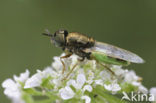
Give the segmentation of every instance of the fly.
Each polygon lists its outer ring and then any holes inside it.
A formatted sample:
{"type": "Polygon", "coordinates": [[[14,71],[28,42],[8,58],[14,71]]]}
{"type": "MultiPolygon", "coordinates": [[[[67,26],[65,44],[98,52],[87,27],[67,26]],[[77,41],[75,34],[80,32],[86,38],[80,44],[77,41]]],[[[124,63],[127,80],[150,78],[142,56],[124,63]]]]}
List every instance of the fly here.
{"type": "MultiPolygon", "coordinates": [[[[43,35],[45,35],[51,37],[51,41],[56,47],[60,47],[66,54],[65,56],[61,57],[60,56],[61,63],[62,61],[63,67],[62,74],[64,74],[65,69],[65,65],[62,59],[70,57],[73,54],[75,54],[82,58],[79,60],[82,61],[85,59],[85,58],[89,60],[96,60],[96,61],[104,66],[110,71],[114,74],[105,64],[119,65],[126,66],[130,64],[131,63],[144,63],[144,61],[142,58],[135,54],[131,52],[120,48],[109,44],[100,42],[95,40],[92,38],[80,33],[76,32],[70,32],[70,33],[66,30],[59,30],[57,31],[53,34],[49,33],[47,29],[47,33],[43,33],[43,35]]],[[[77,65],[78,64],[75,64],[71,71],[70,71],[66,77],[67,78],[77,65]]]]}

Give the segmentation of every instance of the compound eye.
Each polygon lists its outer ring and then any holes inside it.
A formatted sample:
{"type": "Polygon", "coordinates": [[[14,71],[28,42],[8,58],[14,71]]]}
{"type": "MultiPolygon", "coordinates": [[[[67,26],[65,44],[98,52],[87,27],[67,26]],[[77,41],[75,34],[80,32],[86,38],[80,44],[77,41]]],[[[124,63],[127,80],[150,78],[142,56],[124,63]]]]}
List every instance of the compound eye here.
{"type": "Polygon", "coordinates": [[[68,35],[68,31],[66,30],[64,30],[64,34],[67,36],[68,35]]]}
{"type": "Polygon", "coordinates": [[[67,36],[68,35],[68,31],[66,30],[64,30],[64,35],[67,36]]]}

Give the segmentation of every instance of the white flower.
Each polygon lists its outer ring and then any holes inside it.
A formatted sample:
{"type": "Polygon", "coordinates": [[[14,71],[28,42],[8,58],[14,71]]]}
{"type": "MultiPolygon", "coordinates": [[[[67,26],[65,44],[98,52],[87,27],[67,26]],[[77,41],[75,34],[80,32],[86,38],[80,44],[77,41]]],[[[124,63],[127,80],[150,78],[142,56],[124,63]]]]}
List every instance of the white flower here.
{"type": "MultiPolygon", "coordinates": [[[[63,78],[67,76],[68,72],[69,74],[71,69],[77,62],[78,64],[78,60],[79,56],[73,55],[68,58],[62,59],[62,60],[65,64],[65,71],[63,75],[62,72],[63,66],[60,60],[60,57],[54,57],[54,61],[50,67],[48,67],[42,71],[38,70],[37,69],[37,73],[33,75],[29,78],[29,72],[27,69],[25,73],[21,73],[19,77],[15,76],[14,75],[14,80],[10,79],[5,80],[2,84],[2,87],[5,88],[4,93],[6,95],[11,99],[13,103],[25,103],[22,99],[23,93],[27,93],[27,91],[23,91],[24,89],[22,88],[32,88],[34,91],[33,97],[40,94],[40,93],[53,98],[54,99],[57,97],[56,102],[61,103],[61,101],[66,100],[78,100],[85,101],[85,103],[90,103],[91,99],[90,95],[99,95],[100,98],[97,100],[102,100],[99,102],[104,102],[108,99],[103,98],[102,94],[98,94],[98,91],[104,92],[106,90],[112,93],[112,94],[116,94],[118,91],[122,91],[122,87],[125,86],[123,90],[129,90],[129,86],[121,85],[124,84],[129,84],[135,87],[138,92],[147,93],[148,91],[142,84],[139,80],[139,78],[134,71],[129,71],[122,68],[122,66],[110,65],[107,66],[116,74],[114,75],[109,71],[94,60],[89,60],[85,59],[84,62],[79,63],[74,70],[69,76],[66,80],[62,81],[63,78]],[[103,87],[103,91],[101,87],[103,87]],[[34,88],[37,87],[39,88],[34,88]]],[[[149,91],[156,96],[156,88],[153,88],[149,91]]],[[[61,57],[65,55],[65,53],[64,52],[61,56],[61,57]]],[[[34,101],[35,103],[35,98],[34,101]]]]}
{"type": "Polygon", "coordinates": [[[15,99],[13,98],[18,99],[19,99],[21,95],[21,92],[19,88],[20,88],[20,85],[11,79],[9,79],[5,80],[2,84],[2,87],[5,88],[4,93],[6,95],[10,98],[15,99]]]}
{"type": "Polygon", "coordinates": [[[2,84],[2,87],[5,88],[4,93],[6,95],[12,100],[12,103],[24,103],[23,99],[22,101],[22,97],[21,88],[22,88],[19,82],[23,83],[28,79],[29,75],[29,71],[27,69],[25,73],[21,73],[19,77],[15,76],[14,75],[14,80],[10,79],[5,80],[2,84]]]}
{"type": "Polygon", "coordinates": [[[103,80],[99,79],[100,80],[95,80],[95,85],[99,85],[103,86],[104,83],[103,80]]]}
{"type": "Polygon", "coordinates": [[[138,91],[143,92],[141,93],[147,94],[148,92],[147,88],[142,85],[141,85],[139,86],[138,87],[138,91]]]}
{"type": "MultiPolygon", "coordinates": [[[[74,55],[70,56],[69,58],[65,58],[61,60],[64,62],[66,70],[67,69],[70,67],[71,69],[76,63],[78,59],[78,56],[74,55]]],[[[61,62],[60,57],[56,57],[55,55],[54,59],[54,63],[53,61],[52,66],[58,73],[62,73],[63,65],[61,62]]],[[[66,53],[63,53],[62,52],[61,57],[66,55],[64,54],[66,53]]]]}
{"type": "Polygon", "coordinates": [[[90,103],[91,102],[91,98],[88,96],[83,96],[80,98],[85,100],[85,103],[90,103]]]}
{"type": "Polygon", "coordinates": [[[87,91],[86,90],[89,92],[93,91],[92,90],[92,86],[90,85],[85,85],[83,89],[83,91],[87,91]]]}
{"type": "Polygon", "coordinates": [[[76,89],[79,90],[79,89],[82,89],[82,92],[84,92],[87,90],[88,91],[91,92],[92,91],[92,86],[91,85],[84,85],[86,81],[86,78],[84,74],[78,74],[78,76],[77,76],[77,80],[75,81],[75,80],[70,80],[67,83],[68,86],[72,85],[76,89]],[[83,86],[84,86],[84,87],[83,86]],[[82,88],[83,87],[83,88],[82,88]]]}
{"type": "MultiPolygon", "coordinates": [[[[92,86],[90,85],[84,85],[86,82],[86,78],[84,74],[78,74],[77,78],[75,79],[77,80],[74,80],[72,79],[67,82],[67,86],[64,88],[60,89],[59,94],[60,94],[62,99],[69,99],[73,98],[76,93],[73,93],[73,91],[70,87],[71,85],[77,90],[74,92],[78,92],[77,91],[82,93],[82,95],[85,91],[92,92],[92,86]]],[[[85,103],[90,103],[87,101],[91,101],[87,99],[89,98],[86,98],[86,96],[82,97],[84,96],[80,96],[83,98],[88,102],[85,103]]]]}
{"type": "Polygon", "coordinates": [[[85,82],[86,82],[86,78],[84,74],[79,74],[77,77],[76,81],[72,79],[67,82],[68,87],[69,86],[72,85],[77,89],[81,89],[85,82]]]}
{"type": "Polygon", "coordinates": [[[66,87],[59,90],[60,95],[62,99],[67,100],[73,98],[75,94],[72,89],[68,86],[66,86],[66,87]]]}
{"type": "Polygon", "coordinates": [[[113,83],[108,85],[106,84],[104,84],[105,89],[112,92],[112,94],[114,94],[122,89],[120,88],[122,87],[118,86],[120,85],[114,82],[113,83]]]}
{"type": "Polygon", "coordinates": [[[84,74],[79,74],[77,77],[76,83],[73,85],[76,89],[81,89],[85,82],[86,82],[86,78],[84,74]]]}
{"type": "Polygon", "coordinates": [[[111,81],[111,76],[112,76],[109,71],[105,70],[104,70],[100,72],[101,79],[103,79],[105,81],[111,81]]]}
{"type": "Polygon", "coordinates": [[[138,81],[139,78],[134,71],[127,71],[129,72],[125,73],[125,77],[124,80],[129,83],[132,83],[134,81],[138,81]]]}
{"type": "MultiPolygon", "coordinates": [[[[78,56],[73,54],[69,59],[71,59],[71,61],[70,64],[71,62],[70,67],[73,67],[78,61],[78,56]]],[[[68,64],[68,66],[69,66],[69,65],[68,64]]]]}
{"type": "Polygon", "coordinates": [[[56,56],[53,58],[54,60],[53,64],[52,62],[52,67],[55,68],[56,71],[61,71],[63,67],[63,66],[60,60],[60,57],[56,57],[56,56]]]}
{"type": "Polygon", "coordinates": [[[28,71],[27,69],[25,73],[21,73],[19,77],[18,78],[15,74],[14,76],[14,80],[18,82],[18,81],[23,82],[24,82],[29,78],[29,74],[30,74],[29,70],[28,71]]]}
{"type": "Polygon", "coordinates": [[[152,101],[156,101],[156,87],[154,87],[149,90],[150,94],[152,94],[154,96],[154,100],[150,100],[152,101]]]}
{"type": "Polygon", "coordinates": [[[141,84],[140,82],[134,81],[133,80],[132,85],[139,87],[141,84]]]}
{"type": "Polygon", "coordinates": [[[123,76],[127,70],[122,69],[122,66],[113,65],[112,69],[117,76],[123,76]]]}
{"type": "Polygon", "coordinates": [[[54,76],[54,73],[51,68],[48,68],[42,71],[38,70],[37,69],[37,73],[35,74],[30,78],[26,81],[24,88],[30,88],[37,87],[41,85],[42,81],[43,78],[47,78],[49,76],[53,74],[54,76]]]}
{"type": "Polygon", "coordinates": [[[57,89],[61,86],[62,82],[60,78],[56,79],[51,80],[51,83],[54,84],[54,89],[57,90],[59,90],[57,89]]]}

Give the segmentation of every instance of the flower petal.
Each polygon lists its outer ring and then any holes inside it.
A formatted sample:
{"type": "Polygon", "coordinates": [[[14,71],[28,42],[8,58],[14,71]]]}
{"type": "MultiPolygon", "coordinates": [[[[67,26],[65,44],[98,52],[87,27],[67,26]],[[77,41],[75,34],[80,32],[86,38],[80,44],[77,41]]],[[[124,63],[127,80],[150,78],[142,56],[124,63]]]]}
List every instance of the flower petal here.
{"type": "Polygon", "coordinates": [[[72,89],[68,86],[66,86],[66,87],[59,90],[59,93],[62,99],[67,100],[73,98],[75,94],[72,89]]]}
{"type": "Polygon", "coordinates": [[[149,93],[148,92],[147,88],[142,85],[141,84],[138,88],[139,91],[145,94],[149,93]]]}
{"type": "Polygon", "coordinates": [[[88,92],[91,92],[93,88],[92,87],[91,85],[85,85],[83,89],[84,93],[87,89],[88,92]]]}
{"type": "Polygon", "coordinates": [[[134,81],[138,81],[139,78],[134,71],[127,71],[129,72],[125,73],[125,77],[124,80],[129,83],[132,83],[134,81]]]}
{"type": "Polygon", "coordinates": [[[109,72],[105,70],[104,70],[100,72],[100,75],[103,80],[111,80],[111,76],[110,72],[109,72]]]}
{"type": "Polygon", "coordinates": [[[24,88],[30,88],[40,86],[41,82],[42,84],[42,79],[43,77],[39,71],[37,71],[39,72],[35,74],[30,78],[26,81],[24,88]]]}
{"type": "Polygon", "coordinates": [[[61,60],[60,62],[60,57],[54,57],[53,60],[54,58],[54,63],[53,61],[52,66],[55,70],[60,71],[61,71],[63,66],[62,65],[61,60]]]}
{"type": "Polygon", "coordinates": [[[20,85],[11,79],[9,79],[5,80],[2,84],[2,87],[5,88],[4,93],[6,95],[11,99],[13,103],[24,103],[21,97],[22,94],[20,88],[21,88],[20,85]],[[17,101],[19,102],[14,102],[17,101]]]}
{"type": "Polygon", "coordinates": [[[17,83],[19,81],[24,83],[29,77],[30,71],[29,73],[29,69],[28,71],[27,69],[25,73],[21,73],[19,77],[18,78],[15,74],[14,77],[14,79],[17,83]]]}
{"type": "Polygon", "coordinates": [[[109,90],[107,91],[112,91],[112,94],[115,94],[116,92],[121,90],[121,86],[120,88],[119,84],[115,83],[113,83],[108,85],[104,84],[105,89],[109,90]]]}
{"type": "Polygon", "coordinates": [[[88,96],[83,96],[80,98],[85,100],[85,103],[91,103],[91,98],[88,96]]]}
{"type": "Polygon", "coordinates": [[[78,84],[76,88],[79,89],[81,89],[85,82],[86,82],[86,78],[84,74],[78,74],[77,78],[77,82],[76,80],[77,84],[78,84]]]}
{"type": "Polygon", "coordinates": [[[67,82],[67,86],[73,85],[71,86],[77,87],[77,84],[75,80],[71,79],[67,82]]]}
{"type": "Polygon", "coordinates": [[[53,73],[55,72],[51,69],[53,68],[48,67],[42,71],[38,70],[37,69],[37,73],[35,74],[30,78],[26,81],[24,88],[29,88],[41,86],[39,85],[42,83],[42,79],[45,78],[47,78],[49,76],[53,76],[57,73],[53,73]]]}
{"type": "Polygon", "coordinates": [[[99,85],[103,86],[103,82],[104,84],[103,80],[99,79],[100,80],[95,80],[95,85],[99,85]]]}
{"type": "Polygon", "coordinates": [[[12,88],[12,86],[16,85],[14,81],[13,80],[9,78],[10,79],[6,79],[2,84],[2,87],[5,88],[12,88]]]}

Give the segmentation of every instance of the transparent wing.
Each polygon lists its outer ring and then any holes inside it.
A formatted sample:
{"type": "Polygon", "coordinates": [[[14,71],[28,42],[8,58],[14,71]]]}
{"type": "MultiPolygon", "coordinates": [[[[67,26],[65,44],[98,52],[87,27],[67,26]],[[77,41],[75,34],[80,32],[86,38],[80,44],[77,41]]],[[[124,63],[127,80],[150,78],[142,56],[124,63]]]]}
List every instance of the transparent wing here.
{"type": "Polygon", "coordinates": [[[87,50],[91,51],[89,52],[94,51],[101,52],[111,57],[112,57],[120,59],[131,62],[136,63],[144,63],[144,60],[142,58],[135,54],[129,51],[122,49],[118,47],[116,47],[112,45],[104,43],[98,42],[96,42],[94,47],[93,47],[87,50]]]}

